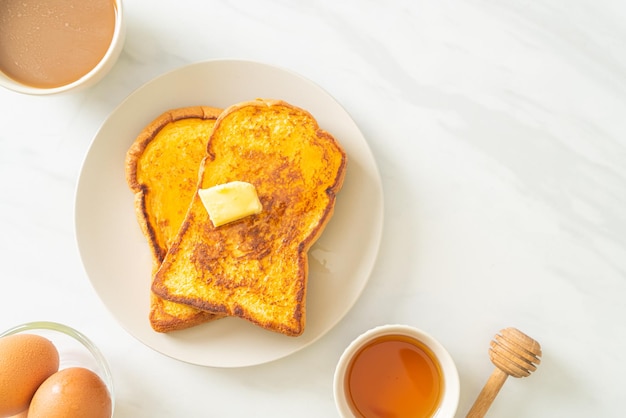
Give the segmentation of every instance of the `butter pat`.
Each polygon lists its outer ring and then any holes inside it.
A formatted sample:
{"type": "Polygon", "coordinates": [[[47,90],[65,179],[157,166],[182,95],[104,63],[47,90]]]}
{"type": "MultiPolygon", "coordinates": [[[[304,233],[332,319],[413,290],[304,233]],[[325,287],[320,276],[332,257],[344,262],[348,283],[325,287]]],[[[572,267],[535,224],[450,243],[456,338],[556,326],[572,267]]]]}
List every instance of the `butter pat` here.
{"type": "Polygon", "coordinates": [[[205,189],[199,189],[198,194],[202,202],[205,207],[214,226],[217,227],[243,218],[251,215],[261,213],[262,207],[255,188],[251,183],[240,181],[234,181],[227,183],[218,185],[205,189]]]}

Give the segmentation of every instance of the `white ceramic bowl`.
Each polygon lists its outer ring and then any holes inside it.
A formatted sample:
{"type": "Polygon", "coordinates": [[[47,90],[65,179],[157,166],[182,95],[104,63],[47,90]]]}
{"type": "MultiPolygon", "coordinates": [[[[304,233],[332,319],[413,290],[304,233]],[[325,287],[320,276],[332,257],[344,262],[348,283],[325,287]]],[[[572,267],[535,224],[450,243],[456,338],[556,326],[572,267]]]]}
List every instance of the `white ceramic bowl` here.
{"type": "Polygon", "coordinates": [[[334,378],[334,398],[340,417],[351,418],[356,416],[352,411],[349,404],[346,385],[346,376],[352,359],[360,350],[370,342],[380,337],[396,335],[405,336],[417,340],[429,348],[438,361],[443,379],[443,389],[438,407],[432,417],[443,418],[453,418],[457,410],[460,394],[460,386],[458,373],[454,361],[447,351],[435,338],[423,331],[407,325],[384,325],[369,330],[357,337],[344,351],[336,367],[334,378]]]}
{"type": "Polygon", "coordinates": [[[16,326],[0,333],[0,338],[6,336],[18,334],[34,334],[46,338],[53,343],[59,353],[59,370],[74,367],[81,367],[86,368],[97,374],[107,386],[111,400],[112,411],[114,411],[115,405],[115,400],[112,376],[107,361],[95,344],[80,332],[68,326],[54,322],[38,321],[40,322],[31,322],[16,326]]]}
{"type": "Polygon", "coordinates": [[[47,88],[35,87],[23,84],[9,77],[0,70],[0,85],[8,89],[21,93],[33,95],[50,95],[85,88],[95,84],[99,81],[109,72],[116,62],[123,48],[125,39],[126,30],[126,26],[123,9],[122,0],[114,0],[116,18],[114,31],[111,43],[106,53],[97,65],[89,72],[80,78],[68,84],[62,86],[47,88]]]}

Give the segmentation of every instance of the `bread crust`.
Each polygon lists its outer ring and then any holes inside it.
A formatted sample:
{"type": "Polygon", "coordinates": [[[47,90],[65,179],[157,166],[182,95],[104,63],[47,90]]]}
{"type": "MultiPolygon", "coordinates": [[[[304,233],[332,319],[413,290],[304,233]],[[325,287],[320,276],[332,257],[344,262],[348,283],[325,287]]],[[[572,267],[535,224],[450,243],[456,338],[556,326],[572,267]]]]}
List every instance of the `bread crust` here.
{"type": "MultiPolygon", "coordinates": [[[[211,122],[205,129],[211,129],[222,109],[205,106],[194,106],[169,110],[158,116],[141,131],[127,152],[125,163],[125,172],[128,185],[135,196],[134,203],[136,216],[142,232],[146,238],[153,258],[153,272],[157,270],[167,253],[171,239],[168,235],[168,229],[177,229],[176,223],[183,223],[165,209],[158,215],[154,213],[160,209],[158,200],[151,203],[150,196],[158,193],[158,176],[166,175],[156,163],[150,166],[150,162],[154,163],[157,156],[148,155],[147,151],[164,128],[173,123],[187,119],[195,119],[211,122]],[[141,169],[142,158],[153,159],[147,162],[145,170],[141,169]]],[[[164,300],[151,292],[149,319],[152,328],[159,332],[168,332],[188,328],[221,317],[192,307],[164,300]]],[[[197,181],[197,170],[206,150],[207,135],[199,155],[199,144],[193,144],[193,150],[188,150],[186,144],[163,144],[164,150],[175,154],[179,148],[186,152],[187,161],[183,160],[179,164],[189,164],[186,170],[174,172],[177,181],[186,183],[193,182],[194,188],[197,181]]],[[[177,211],[186,211],[194,193],[187,191],[188,198],[170,204],[178,205],[177,211]]],[[[171,140],[165,138],[159,140],[163,142],[171,140]]],[[[169,158],[173,156],[163,156],[169,158]]]]}
{"type": "Polygon", "coordinates": [[[170,247],[152,283],[153,292],[164,299],[188,305],[219,315],[239,316],[264,328],[290,336],[302,335],[306,322],[306,297],[308,274],[308,251],[324,230],[333,213],[337,194],[343,185],[347,164],[347,155],[333,135],[321,129],[310,112],[281,100],[259,99],[233,105],[220,114],[215,124],[200,171],[199,187],[204,188],[234,180],[247,181],[255,185],[264,209],[262,213],[217,228],[213,227],[199,198],[195,195],[178,235],[170,247]]]}

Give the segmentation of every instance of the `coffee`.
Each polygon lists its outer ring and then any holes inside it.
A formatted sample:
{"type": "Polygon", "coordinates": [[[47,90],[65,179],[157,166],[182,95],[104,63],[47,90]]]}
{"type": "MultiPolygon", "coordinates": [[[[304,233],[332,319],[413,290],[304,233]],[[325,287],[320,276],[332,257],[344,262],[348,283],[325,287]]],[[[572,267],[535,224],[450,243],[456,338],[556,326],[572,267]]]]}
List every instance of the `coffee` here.
{"type": "Polygon", "coordinates": [[[116,20],[116,7],[115,0],[1,0],[0,5],[0,71],[17,82],[34,87],[53,88],[69,84],[79,79],[91,71],[105,55],[112,41],[116,20]]]}

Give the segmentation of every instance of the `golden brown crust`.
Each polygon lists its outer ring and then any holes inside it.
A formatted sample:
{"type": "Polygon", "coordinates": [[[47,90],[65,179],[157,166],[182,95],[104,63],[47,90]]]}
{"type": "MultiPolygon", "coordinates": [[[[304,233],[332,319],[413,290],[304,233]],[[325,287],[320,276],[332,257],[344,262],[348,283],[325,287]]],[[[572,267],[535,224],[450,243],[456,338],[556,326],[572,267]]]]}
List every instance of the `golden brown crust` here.
{"type": "MultiPolygon", "coordinates": [[[[196,106],[170,110],[162,114],[143,129],[129,149],[126,155],[125,168],[127,182],[130,188],[135,194],[135,210],[140,227],[148,242],[153,259],[153,271],[157,270],[166,254],[173,237],[178,229],[193,195],[197,181],[197,170],[206,150],[206,142],[221,109],[203,106],[196,106]],[[190,128],[191,136],[178,138],[175,131],[172,135],[163,131],[180,121],[186,123],[192,120],[204,121],[197,125],[197,133],[190,128]],[[183,169],[169,170],[169,160],[177,160],[183,169]],[[179,193],[179,199],[167,199],[166,188],[171,188],[173,193],[179,193]]],[[[189,327],[214,319],[219,316],[184,305],[164,300],[151,293],[149,320],[153,329],[159,332],[168,332],[189,327]]]]}
{"type": "Polygon", "coordinates": [[[127,183],[133,192],[140,192],[141,186],[137,180],[137,162],[149,144],[165,125],[177,120],[193,118],[209,120],[216,120],[222,111],[221,109],[205,106],[193,106],[173,109],[164,112],[146,126],[139,134],[127,152],[125,162],[127,183]]]}
{"type": "Polygon", "coordinates": [[[150,308],[149,317],[150,323],[153,329],[158,332],[165,333],[178,330],[186,329],[218,318],[215,314],[199,310],[192,307],[164,300],[151,292],[150,297],[150,308]]]}
{"type": "Polygon", "coordinates": [[[199,187],[205,188],[235,180],[247,181],[254,184],[263,206],[263,212],[217,228],[213,227],[199,198],[196,193],[178,234],[154,279],[152,288],[154,293],[168,300],[190,305],[211,312],[241,317],[267,329],[293,336],[301,335],[305,327],[308,268],[307,251],[323,231],[333,213],[336,195],[344,182],[347,160],[346,154],[332,135],[320,129],[312,114],[280,100],[256,100],[234,105],[225,110],[216,121],[201,168],[199,187]]]}

